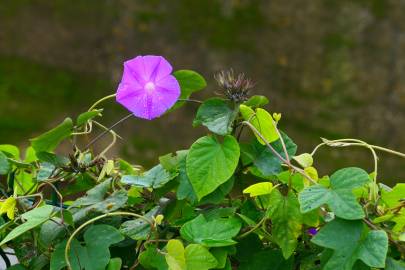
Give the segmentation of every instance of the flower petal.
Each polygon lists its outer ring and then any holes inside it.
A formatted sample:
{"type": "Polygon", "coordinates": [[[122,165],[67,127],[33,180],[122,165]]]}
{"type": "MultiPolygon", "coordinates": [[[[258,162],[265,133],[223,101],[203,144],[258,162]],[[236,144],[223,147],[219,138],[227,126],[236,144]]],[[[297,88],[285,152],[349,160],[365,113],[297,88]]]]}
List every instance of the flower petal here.
{"type": "Polygon", "coordinates": [[[147,56],[143,56],[144,73],[145,77],[144,78],[148,81],[157,81],[169,75],[172,71],[172,67],[168,62],[166,59],[161,56],[154,56],[151,55],[147,56]]]}

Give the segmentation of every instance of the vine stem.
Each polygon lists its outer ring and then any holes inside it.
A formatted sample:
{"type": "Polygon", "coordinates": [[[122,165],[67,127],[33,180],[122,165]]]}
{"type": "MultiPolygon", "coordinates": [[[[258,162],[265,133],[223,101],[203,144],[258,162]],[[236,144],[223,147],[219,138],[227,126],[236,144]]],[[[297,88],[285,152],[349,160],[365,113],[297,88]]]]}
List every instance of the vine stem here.
{"type": "Polygon", "coordinates": [[[240,239],[245,237],[259,228],[267,219],[266,215],[265,217],[260,220],[257,224],[248,231],[237,237],[240,239]]]}
{"type": "Polygon", "coordinates": [[[66,244],[65,251],[65,259],[67,266],[69,270],[73,270],[71,264],[69,260],[69,255],[70,247],[71,243],[76,235],[85,227],[98,220],[111,216],[131,216],[136,217],[142,219],[148,223],[150,224],[151,228],[153,228],[153,222],[145,217],[141,215],[129,212],[111,212],[113,213],[108,213],[98,216],[87,221],[77,228],[72,234],[69,238],[66,244]]]}
{"type": "Polygon", "coordinates": [[[112,95],[108,95],[96,101],[88,110],[89,111],[91,111],[97,107],[97,105],[98,105],[106,100],[108,100],[108,99],[116,97],[116,94],[110,94],[112,95]]]}
{"type": "Polygon", "coordinates": [[[374,174],[373,179],[374,185],[371,190],[370,194],[376,203],[378,197],[378,192],[376,189],[377,185],[378,165],[378,157],[375,150],[383,151],[400,157],[405,158],[405,154],[386,148],[369,144],[361,140],[348,138],[342,139],[333,140],[329,140],[322,138],[323,142],[315,147],[311,154],[313,156],[317,151],[321,147],[325,145],[332,147],[339,147],[360,146],[365,147],[369,149],[373,156],[374,162],[374,174]]]}
{"type": "Polygon", "coordinates": [[[251,123],[247,121],[244,121],[241,123],[247,126],[256,134],[261,138],[266,145],[280,161],[284,162],[289,167],[296,171],[302,175],[311,182],[311,183],[316,184],[316,181],[311,178],[305,171],[301,169],[296,167],[293,165],[288,161],[281,156],[270,144],[264,137],[251,123]]]}

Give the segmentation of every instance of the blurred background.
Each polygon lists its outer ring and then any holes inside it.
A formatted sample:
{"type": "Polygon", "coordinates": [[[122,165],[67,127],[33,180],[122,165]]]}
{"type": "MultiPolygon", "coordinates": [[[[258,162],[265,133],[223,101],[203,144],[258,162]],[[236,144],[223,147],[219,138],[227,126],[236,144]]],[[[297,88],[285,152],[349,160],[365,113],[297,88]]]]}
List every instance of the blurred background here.
{"type": "MultiPolygon", "coordinates": [[[[329,139],[346,138],[359,138],[371,143],[405,152],[405,0],[275,0],[271,1],[241,0],[174,0],[170,1],[112,0],[88,0],[84,1],[56,0],[0,0],[0,143],[11,143],[23,147],[28,145],[28,139],[37,135],[56,125],[67,116],[76,116],[87,109],[96,100],[115,91],[121,75],[123,61],[137,55],[152,54],[165,56],[173,65],[174,69],[193,69],[204,75],[210,86],[193,97],[200,99],[212,96],[217,89],[213,77],[214,72],[231,67],[245,73],[257,83],[253,94],[266,95],[271,100],[267,108],[272,112],[282,112],[283,116],[280,126],[299,146],[299,152],[311,151],[320,141],[321,136],[329,139]]],[[[122,138],[109,155],[122,155],[132,162],[149,166],[156,162],[159,155],[189,147],[191,143],[206,132],[203,128],[190,128],[197,105],[189,104],[181,109],[152,122],[133,119],[128,120],[117,129],[122,138]]],[[[369,151],[362,149],[338,149],[324,148],[317,154],[315,165],[323,175],[343,166],[363,166],[371,172],[373,163],[369,151]]],[[[380,153],[380,179],[391,185],[405,179],[405,160],[380,153]]],[[[106,103],[103,122],[107,127],[128,113],[123,108],[111,101],[106,103]]]]}

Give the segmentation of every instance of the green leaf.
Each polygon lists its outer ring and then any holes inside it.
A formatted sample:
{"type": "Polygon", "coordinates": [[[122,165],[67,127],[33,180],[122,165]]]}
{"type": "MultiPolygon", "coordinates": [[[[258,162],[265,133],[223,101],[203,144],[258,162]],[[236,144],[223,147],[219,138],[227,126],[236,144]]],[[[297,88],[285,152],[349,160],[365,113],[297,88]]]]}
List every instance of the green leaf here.
{"type": "Polygon", "coordinates": [[[11,166],[6,155],[2,152],[0,150],[0,175],[5,175],[9,173],[11,169],[11,166]]]}
{"type": "Polygon", "coordinates": [[[216,189],[211,193],[206,196],[205,196],[199,201],[199,205],[208,204],[220,204],[231,191],[233,187],[235,178],[232,175],[232,177],[222,184],[216,189]]]}
{"type": "MultiPolygon", "coordinates": [[[[120,228],[120,232],[129,237],[135,240],[146,240],[148,237],[150,233],[151,228],[150,224],[143,219],[142,218],[138,218],[138,219],[126,221],[122,223],[120,228]]],[[[159,214],[159,207],[157,206],[153,208],[150,211],[144,215],[144,217],[150,220],[151,220],[156,216],[159,214]]]]}
{"type": "Polygon", "coordinates": [[[385,270],[405,270],[405,262],[403,261],[399,261],[392,259],[394,258],[388,257],[387,257],[385,270]]]}
{"type": "Polygon", "coordinates": [[[299,194],[299,199],[301,207],[301,211],[305,213],[317,208],[324,204],[327,204],[337,217],[350,220],[362,219],[365,215],[361,206],[357,201],[352,192],[354,188],[362,186],[369,181],[369,175],[362,169],[352,167],[354,168],[347,168],[339,170],[330,177],[330,188],[326,188],[320,184],[308,187],[299,194]]]}
{"type": "Polygon", "coordinates": [[[68,137],[72,134],[73,127],[73,123],[70,118],[66,118],[62,123],[53,129],[35,138],[30,139],[32,147],[34,148],[36,152],[42,152],[40,151],[50,152],[54,150],[58,145],[62,141],[68,137]]]}
{"type": "Polygon", "coordinates": [[[277,175],[277,179],[281,181],[282,183],[287,184],[291,183],[292,188],[298,192],[302,191],[303,190],[305,186],[304,182],[304,178],[301,174],[297,173],[293,173],[287,170],[282,172],[277,175]]]}
{"type": "Polygon", "coordinates": [[[46,206],[39,207],[25,213],[21,215],[22,219],[26,221],[12,230],[11,232],[7,234],[5,238],[1,241],[0,246],[1,246],[17,237],[30,230],[38,226],[50,218],[50,214],[51,215],[53,210],[53,206],[48,205],[44,205],[46,206]]]}
{"type": "Polygon", "coordinates": [[[224,100],[217,98],[213,98],[204,102],[198,109],[196,117],[193,122],[193,126],[203,125],[207,127],[210,131],[219,135],[226,135],[232,132],[233,119],[234,120],[236,115],[232,109],[228,105],[224,100]]]}
{"type": "Polygon", "coordinates": [[[183,158],[179,160],[178,171],[179,173],[177,179],[179,183],[179,185],[176,192],[176,196],[178,200],[182,200],[186,199],[192,203],[193,205],[198,200],[196,195],[191,184],[186,171],[186,156],[185,154],[183,158]]]}
{"type": "Polygon", "coordinates": [[[18,148],[18,147],[15,146],[10,144],[1,144],[0,147],[0,151],[10,155],[13,158],[17,160],[20,160],[20,152],[18,148]]]}
{"type": "Polygon", "coordinates": [[[283,196],[276,188],[270,195],[270,206],[268,210],[268,214],[272,221],[273,226],[272,230],[272,234],[275,242],[279,245],[282,250],[283,255],[286,259],[290,257],[293,253],[297,245],[297,237],[301,234],[302,222],[302,216],[300,212],[298,200],[293,192],[289,192],[287,196],[283,196]]]}
{"type": "MultiPolygon", "coordinates": [[[[81,245],[77,240],[72,241],[69,256],[70,261],[72,265],[72,270],[79,270],[83,268],[87,270],[105,269],[110,261],[110,254],[109,247],[114,244],[121,242],[124,238],[117,229],[109,225],[103,225],[94,225],[87,229],[84,234],[84,238],[85,246],[81,245]]],[[[51,257],[50,270],[60,270],[66,266],[66,262],[64,256],[65,247],[67,246],[65,241],[57,245],[51,257]]]]}
{"type": "Polygon", "coordinates": [[[59,167],[67,165],[70,161],[69,159],[63,156],[52,154],[54,153],[42,152],[38,152],[37,154],[36,152],[36,157],[41,161],[53,164],[55,167],[59,167]]]}
{"type": "Polygon", "coordinates": [[[179,165],[182,160],[185,160],[185,158],[188,152],[188,150],[181,150],[176,152],[176,155],[173,155],[173,153],[169,153],[165,155],[159,157],[159,161],[165,170],[169,171],[169,172],[178,170],[179,165]]]}
{"type": "Polygon", "coordinates": [[[250,197],[254,197],[262,195],[270,194],[272,192],[273,188],[273,184],[270,182],[261,182],[252,185],[243,190],[243,193],[246,193],[250,195],[250,197]]]}
{"type": "Polygon", "coordinates": [[[86,192],[86,195],[77,199],[71,206],[72,207],[76,207],[92,205],[101,202],[104,198],[108,190],[110,189],[111,185],[111,179],[105,180],[107,181],[102,182],[96,186],[86,192]]]}
{"type": "Polygon", "coordinates": [[[122,261],[121,258],[112,258],[108,264],[106,270],[120,270],[122,265],[122,261]]]}
{"type": "Polygon", "coordinates": [[[230,253],[231,253],[228,247],[219,247],[217,248],[212,248],[210,249],[210,253],[214,256],[217,261],[217,263],[216,268],[221,269],[225,267],[227,262],[229,252],[230,253]]]}
{"type": "MultiPolygon", "coordinates": [[[[241,114],[245,121],[249,121],[263,137],[269,143],[276,141],[279,137],[279,136],[276,130],[275,123],[272,117],[266,110],[259,108],[254,111],[249,107],[242,104],[240,106],[240,110],[241,114]]],[[[254,134],[262,145],[265,145],[265,142],[261,139],[262,138],[255,133],[254,134]]]]}
{"type": "Polygon", "coordinates": [[[323,270],[351,270],[356,261],[360,260],[371,267],[380,268],[384,268],[388,246],[388,238],[386,232],[381,230],[367,231],[362,221],[354,221],[339,219],[335,219],[323,227],[312,240],[313,243],[320,246],[334,250],[332,255],[325,265],[323,270]]]}
{"type": "Polygon", "coordinates": [[[121,180],[122,183],[132,185],[139,187],[152,188],[156,189],[162,187],[177,176],[177,173],[171,172],[166,171],[161,164],[159,164],[140,176],[136,175],[124,175],[121,180]]]}
{"type": "Polygon", "coordinates": [[[40,162],[40,167],[37,173],[37,178],[36,176],[37,181],[42,181],[46,180],[51,176],[54,171],[56,167],[51,163],[46,162],[42,162],[41,164],[40,162]]]}
{"type": "Polygon", "coordinates": [[[303,168],[305,168],[309,167],[313,165],[313,159],[312,155],[311,155],[307,153],[304,153],[297,156],[294,156],[293,159],[297,161],[303,168]]]}
{"type": "MultiPolygon", "coordinates": [[[[87,258],[84,254],[86,251],[80,244],[76,239],[73,239],[70,246],[69,257],[72,268],[72,270],[80,270],[83,268],[84,260],[87,258]]],[[[67,266],[66,263],[64,254],[67,241],[68,240],[64,240],[56,246],[54,251],[51,256],[50,265],[50,270],[58,270],[62,269],[67,266]]]]}
{"type": "Polygon", "coordinates": [[[183,238],[184,239],[190,242],[200,244],[207,247],[216,247],[232,245],[236,243],[232,238],[236,236],[240,232],[241,224],[239,220],[235,218],[220,218],[207,221],[203,215],[199,215],[199,216],[188,222],[183,225],[180,230],[180,233],[183,238]]]}
{"type": "Polygon", "coordinates": [[[383,189],[381,191],[381,198],[384,203],[389,207],[392,208],[400,204],[400,201],[404,199],[405,197],[405,183],[399,183],[395,185],[391,191],[387,191],[383,189]]]}
{"type": "Polygon", "coordinates": [[[214,268],[218,265],[218,263],[216,259],[208,250],[208,249],[198,244],[191,244],[186,247],[185,252],[186,265],[188,270],[206,270],[214,268]]]}
{"type": "MultiPolygon", "coordinates": [[[[282,171],[281,162],[279,158],[266,146],[262,145],[259,142],[255,141],[248,145],[244,145],[241,151],[242,159],[246,165],[253,163],[252,173],[256,175],[256,171],[259,176],[266,177],[273,176],[278,174],[282,171]]],[[[281,133],[286,146],[287,152],[290,156],[294,156],[297,150],[297,146],[285,133],[281,133]]],[[[271,145],[277,153],[278,152],[285,159],[285,155],[280,139],[275,142],[271,143],[271,145]]]]}
{"type": "Polygon", "coordinates": [[[76,124],[77,126],[81,126],[85,124],[90,120],[98,116],[101,116],[101,111],[102,113],[103,109],[95,109],[97,110],[88,111],[81,114],[77,117],[76,124]]]}
{"type": "Polygon", "coordinates": [[[251,97],[247,101],[243,103],[245,105],[254,108],[261,107],[269,103],[269,101],[267,97],[260,95],[255,95],[251,97]]]}
{"type": "Polygon", "coordinates": [[[186,168],[189,179],[198,198],[199,199],[211,193],[219,186],[228,180],[234,172],[237,166],[239,159],[240,151],[238,143],[234,137],[228,135],[224,137],[223,143],[220,143],[214,136],[206,136],[199,139],[192,145],[186,159],[186,168]]]}
{"type": "Polygon", "coordinates": [[[184,251],[184,247],[181,241],[176,239],[171,239],[166,246],[166,249],[167,253],[165,256],[166,261],[169,267],[169,270],[186,270],[186,263],[184,251]]]}
{"type": "Polygon", "coordinates": [[[157,247],[152,245],[148,245],[145,250],[140,254],[139,259],[140,264],[145,268],[148,269],[167,270],[168,268],[165,258],[162,254],[157,251],[157,247]]]}
{"type": "MultiPolygon", "coordinates": [[[[205,88],[207,84],[205,80],[201,75],[194,71],[190,70],[178,70],[173,73],[174,77],[176,78],[179,83],[181,90],[180,99],[188,99],[191,95],[193,93],[201,90],[205,88]]],[[[173,107],[174,109],[180,107],[185,103],[183,102],[177,102],[175,106],[173,107]]]]}

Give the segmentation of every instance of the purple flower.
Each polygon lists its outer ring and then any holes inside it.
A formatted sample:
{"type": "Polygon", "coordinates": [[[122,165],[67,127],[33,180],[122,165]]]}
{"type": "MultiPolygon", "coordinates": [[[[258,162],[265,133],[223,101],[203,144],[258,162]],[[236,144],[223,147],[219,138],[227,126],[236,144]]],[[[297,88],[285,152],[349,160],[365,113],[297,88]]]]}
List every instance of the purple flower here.
{"type": "Polygon", "coordinates": [[[315,236],[317,233],[318,232],[317,229],[312,227],[313,228],[309,228],[307,231],[308,234],[312,236],[315,236]]]}
{"type": "Polygon", "coordinates": [[[149,55],[147,56],[138,56],[135,58],[124,62],[124,70],[122,78],[117,90],[116,100],[130,111],[136,116],[142,118],[151,120],[160,116],[172,107],[180,96],[180,87],[178,82],[172,74],[172,67],[164,57],[160,56],[155,56],[149,55]]]}

